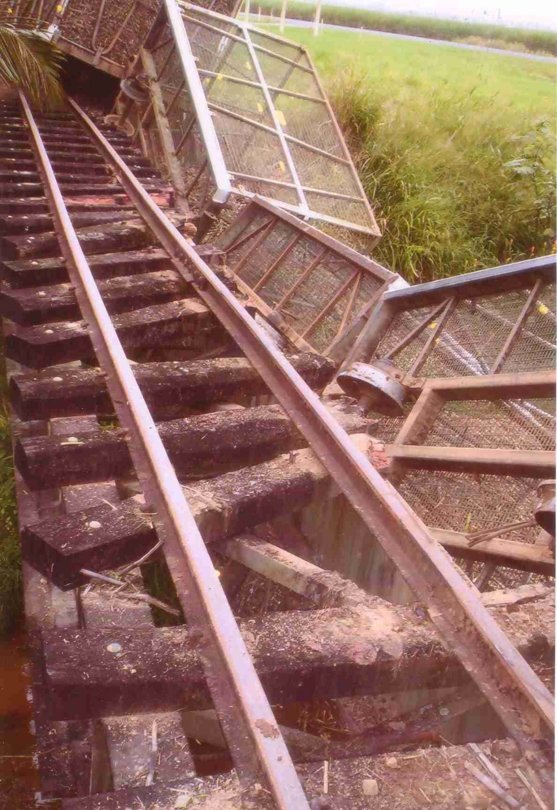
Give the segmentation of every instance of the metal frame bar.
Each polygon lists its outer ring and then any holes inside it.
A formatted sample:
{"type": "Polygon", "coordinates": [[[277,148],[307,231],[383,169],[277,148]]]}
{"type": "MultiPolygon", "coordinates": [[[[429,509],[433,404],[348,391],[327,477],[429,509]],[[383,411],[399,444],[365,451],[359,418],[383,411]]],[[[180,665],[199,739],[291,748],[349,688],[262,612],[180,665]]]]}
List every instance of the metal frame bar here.
{"type": "Polygon", "coordinates": [[[482,474],[523,477],[544,478],[553,477],[555,470],[555,455],[554,451],[510,450],[497,448],[451,447],[404,443],[386,445],[386,452],[397,473],[411,469],[430,470],[440,470],[450,472],[462,472],[472,474],[482,474]]]}
{"type": "Polygon", "coordinates": [[[142,217],[171,256],[177,271],[190,277],[192,268],[202,283],[196,286],[199,295],[232,337],[303,435],[335,481],[422,602],[427,606],[431,620],[487,698],[520,746],[536,764],[542,777],[547,775],[547,763],[538,742],[551,736],[554,725],[553,697],[481,603],[478,591],[458,573],[448,554],[435,542],[424,525],[400,495],[374,468],[286,359],[268,340],[264,333],[235,297],[172,224],[88,117],[72,101],[72,106],[114,171],[142,217]]]}
{"type": "Polygon", "coordinates": [[[412,342],[415,338],[419,336],[435,317],[437,317],[445,308],[448,303],[449,299],[448,299],[440,304],[425,317],[404,337],[391,349],[383,355],[381,359],[392,359],[412,342]]]}
{"type": "Polygon", "coordinates": [[[244,37],[254,69],[260,83],[267,107],[275,128],[275,133],[278,137],[280,142],[285,160],[296,188],[300,205],[303,211],[309,216],[310,212],[294,160],[288,147],[283,128],[278,118],[276,110],[272,100],[266,80],[256,55],[255,50],[248,31],[245,28],[243,31],[244,37]]]}
{"type": "MultiPolygon", "coordinates": [[[[256,780],[261,766],[278,806],[286,810],[293,807],[309,807],[281,733],[269,734],[266,728],[276,728],[276,722],[200,533],[114,327],[73,227],[47,153],[27,102],[22,94],[21,101],[44,182],[45,189],[61,245],[82,311],[88,322],[94,348],[107,374],[106,381],[120,421],[131,433],[130,449],[145,495],[156,508],[155,522],[163,540],[163,547],[182,605],[190,623],[205,640],[202,660],[209,673],[207,682],[221,718],[237,767],[244,776],[256,780]]],[[[88,118],[70,101],[79,117],[102,142],[109,154],[117,157],[117,171],[125,186],[124,175],[130,171],[88,118]]]]}
{"type": "Polygon", "coordinates": [[[333,308],[344,294],[356,280],[360,273],[359,269],[355,269],[351,276],[342,283],[333,296],[314,318],[301,334],[301,338],[305,338],[311,333],[333,308]]]}
{"type": "Polygon", "coordinates": [[[309,52],[306,55],[308,62],[314,73],[316,82],[327,106],[328,112],[347,161],[350,165],[352,176],[361,194],[366,206],[368,215],[372,223],[372,229],[379,237],[381,234],[379,227],[358,173],[354,165],[349,151],[327,95],[309,52]]]}
{"type": "Polygon", "coordinates": [[[545,371],[515,374],[499,374],[445,378],[433,378],[426,381],[417,400],[395,439],[395,445],[418,445],[425,439],[439,413],[448,401],[495,400],[550,397],[555,395],[555,389],[557,382],[557,374],[554,369],[545,371]]]}
{"type": "Polygon", "coordinates": [[[542,278],[549,282],[555,282],[556,260],[555,254],[486,269],[412,286],[404,290],[388,293],[385,298],[397,311],[408,307],[417,308],[437,303],[441,298],[452,297],[463,298],[474,297],[524,288],[528,282],[542,278]]]}
{"type": "MultiPolygon", "coordinates": [[[[197,68],[200,75],[252,87],[252,88],[261,90],[260,85],[256,82],[251,81],[243,78],[204,69],[197,68]]],[[[272,85],[268,85],[270,91],[279,95],[279,94],[323,104],[326,102],[323,98],[287,90],[272,85]]]]}
{"type": "MultiPolygon", "coordinates": [[[[239,271],[243,268],[245,264],[259,246],[267,237],[276,225],[276,220],[270,220],[265,227],[256,237],[254,242],[250,246],[244,255],[241,256],[236,264],[230,269],[237,275],[239,275],[239,271]]],[[[254,231],[250,236],[255,234],[254,231]]]]}
{"type": "Polygon", "coordinates": [[[231,192],[231,185],[221,148],[209,111],[206,104],[202,85],[194,58],[176,0],[164,0],[169,25],[174,37],[175,46],[178,57],[182,65],[183,73],[194,108],[202,139],[204,143],[212,173],[217,187],[212,200],[218,204],[226,204],[231,192]]]}
{"type": "MultiPolygon", "coordinates": [[[[186,13],[182,13],[182,16],[194,24],[218,34],[221,36],[231,38],[243,44],[244,40],[240,35],[211,25],[200,19],[191,16],[186,13]]],[[[254,48],[259,51],[277,59],[283,62],[294,66],[305,72],[312,73],[311,68],[301,65],[296,61],[262,46],[258,44],[254,43],[254,48]]],[[[234,22],[236,29],[242,31],[247,30],[267,38],[275,39],[279,39],[271,34],[262,32],[236,19],[234,22]]],[[[196,12],[202,11],[205,15],[215,17],[230,24],[229,19],[207,9],[201,9],[197,6],[193,6],[181,2],[180,6],[188,8],[196,12]]],[[[293,45],[287,40],[279,40],[284,44],[293,45]]],[[[302,50],[301,46],[297,46],[302,50]]]]}
{"type": "Polygon", "coordinates": [[[357,279],[353,289],[347,301],[346,307],[342,317],[341,322],[333,339],[324,351],[325,356],[329,354],[331,348],[335,343],[338,337],[344,330],[358,294],[361,284],[363,273],[359,272],[357,279]]]}
{"type": "Polygon", "coordinates": [[[284,293],[282,297],[275,305],[274,309],[278,311],[287,303],[299,288],[324,259],[328,252],[327,248],[323,247],[321,251],[302,272],[298,278],[290,288],[284,293]]]}
{"type": "Polygon", "coordinates": [[[491,369],[491,373],[496,373],[501,369],[519,336],[535,302],[535,301],[544,285],[543,279],[538,278],[533,287],[520,313],[496,359],[491,369]]]}
{"type": "MultiPolygon", "coordinates": [[[[257,88],[263,93],[269,113],[273,121],[273,127],[268,127],[260,122],[205,99],[207,107],[268,132],[279,139],[284,159],[289,171],[299,202],[297,207],[289,207],[304,218],[312,218],[365,233],[378,239],[380,233],[372,211],[325,93],[309,57],[303,48],[297,48],[308,62],[307,66],[262,47],[253,40],[252,35],[268,37],[292,47],[285,39],[264,34],[236,20],[232,23],[238,33],[230,31],[231,21],[222,15],[185,3],[179,3],[183,19],[194,25],[198,25],[215,33],[220,37],[239,43],[247,47],[258,82],[203,69],[198,70],[199,76],[219,77],[257,88]],[[274,107],[273,96],[281,93],[307,99],[311,102],[320,102],[325,104],[330,121],[340,142],[343,158],[288,134],[282,127],[274,107]],[[361,196],[340,194],[324,189],[310,189],[301,182],[296,162],[292,155],[288,144],[294,144],[348,167],[351,178],[361,196]],[[259,51],[287,62],[294,68],[308,72],[315,80],[321,97],[292,92],[282,88],[268,85],[257,57],[259,51]],[[313,211],[307,201],[306,194],[317,194],[334,199],[351,201],[362,206],[362,215],[371,224],[363,226],[313,211]],[[204,21],[201,16],[206,16],[222,23],[225,27],[221,28],[204,21]]],[[[270,179],[253,177],[254,182],[263,182],[277,186],[270,179]]],[[[250,197],[250,193],[233,189],[234,193],[250,197]]],[[[185,135],[175,151],[179,152],[185,140],[185,135]]],[[[230,176],[242,176],[241,173],[230,172],[230,176]]]]}
{"type": "MultiPolygon", "coordinates": [[[[307,237],[324,245],[334,254],[347,261],[362,268],[367,273],[379,281],[384,281],[402,283],[406,285],[396,274],[381,265],[371,258],[362,254],[306,222],[301,221],[282,206],[278,207],[277,203],[269,200],[259,195],[254,195],[250,206],[269,213],[295,228],[303,231],[307,237]]],[[[246,214],[250,210],[246,208],[246,214]]]]}
{"type": "MultiPolygon", "coordinates": [[[[234,118],[278,137],[278,132],[272,127],[235,111],[222,106],[212,101],[207,101],[208,106],[212,109],[224,115],[234,118]]],[[[286,140],[307,149],[307,150],[321,155],[343,165],[349,165],[350,161],[314,146],[287,133],[283,133],[286,140]]],[[[359,197],[356,200],[362,202],[359,197]]]]}
{"type": "Polygon", "coordinates": [[[267,268],[262,276],[253,287],[254,292],[257,292],[264,285],[279,266],[290,253],[303,236],[303,233],[298,233],[293,237],[277,257],[272,261],[271,265],[267,268]]]}
{"type": "Polygon", "coordinates": [[[436,324],[423,347],[414,361],[411,366],[408,373],[411,376],[417,375],[426,361],[431,351],[434,347],[446,324],[454,311],[456,304],[456,299],[452,298],[447,301],[442,311],[436,324]]]}
{"type": "MultiPolygon", "coordinates": [[[[293,183],[289,183],[285,181],[279,181],[254,175],[245,174],[240,172],[230,171],[229,174],[233,177],[238,177],[256,182],[295,189],[297,188],[293,183]]],[[[348,195],[310,187],[302,184],[301,188],[310,193],[341,200],[346,200],[362,204],[361,198],[348,195]]]]}

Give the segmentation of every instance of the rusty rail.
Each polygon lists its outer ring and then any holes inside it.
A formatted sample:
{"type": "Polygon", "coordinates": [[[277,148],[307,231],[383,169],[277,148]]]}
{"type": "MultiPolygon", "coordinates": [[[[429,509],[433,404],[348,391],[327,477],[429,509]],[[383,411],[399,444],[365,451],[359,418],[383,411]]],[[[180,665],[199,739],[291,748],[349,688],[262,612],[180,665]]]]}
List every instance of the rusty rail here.
{"type": "Polygon", "coordinates": [[[354,448],[349,438],[280,352],[273,347],[266,336],[232,294],[176,229],[144,190],[139,182],[85,113],[72,101],[73,109],[112,168],[142,217],[171,256],[177,270],[184,275],[195,269],[197,291],[251,362],[386,552],[396,564],[418,598],[428,609],[430,618],[489,701],[521,748],[533,758],[539,755],[539,743],[551,737],[554,723],[552,696],[514,647],[482,604],[477,590],[461,576],[446,553],[394,488],[378,474],[365,456],[354,448]]]}
{"type": "Polygon", "coordinates": [[[224,728],[239,775],[257,782],[262,769],[278,807],[285,809],[309,807],[287,748],[277,726],[275,719],[193,516],[105,306],[72,224],[46,150],[26,98],[20,96],[56,230],[81,309],[88,322],[94,348],[107,377],[107,383],[120,423],[130,431],[130,450],[149,506],[155,509],[154,520],[164,544],[166,558],[182,605],[197,643],[207,676],[207,682],[224,728]]]}

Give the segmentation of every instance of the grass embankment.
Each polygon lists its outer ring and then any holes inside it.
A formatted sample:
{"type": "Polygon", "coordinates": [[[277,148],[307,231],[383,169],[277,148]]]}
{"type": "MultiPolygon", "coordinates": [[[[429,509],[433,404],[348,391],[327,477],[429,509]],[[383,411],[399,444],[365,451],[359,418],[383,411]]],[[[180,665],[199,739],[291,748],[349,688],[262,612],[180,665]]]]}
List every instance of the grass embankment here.
{"type": "Polygon", "coordinates": [[[326,84],[339,119],[348,138],[365,190],[375,207],[384,235],[373,255],[412,281],[422,281],[552,252],[554,241],[555,198],[553,137],[555,114],[554,81],[552,65],[505,56],[472,52],[425,43],[386,39],[368,34],[325,30],[315,39],[309,30],[289,28],[286,35],[309,48],[326,84]]]}
{"type": "MultiPolygon", "coordinates": [[[[322,9],[322,19],[325,23],[443,40],[467,42],[512,50],[523,50],[553,55],[557,52],[557,32],[458,20],[449,20],[409,14],[384,12],[367,9],[356,9],[323,4],[322,9]]],[[[313,20],[315,15],[315,4],[289,0],[287,14],[290,19],[313,20]]],[[[282,7],[281,0],[258,0],[251,3],[252,13],[259,7],[264,11],[279,15],[282,7]]]]}
{"type": "Polygon", "coordinates": [[[3,341],[0,339],[0,638],[7,635],[14,628],[21,616],[22,604],[22,586],[20,552],[14,482],[12,451],[6,393],[5,372],[3,360],[3,341]]]}

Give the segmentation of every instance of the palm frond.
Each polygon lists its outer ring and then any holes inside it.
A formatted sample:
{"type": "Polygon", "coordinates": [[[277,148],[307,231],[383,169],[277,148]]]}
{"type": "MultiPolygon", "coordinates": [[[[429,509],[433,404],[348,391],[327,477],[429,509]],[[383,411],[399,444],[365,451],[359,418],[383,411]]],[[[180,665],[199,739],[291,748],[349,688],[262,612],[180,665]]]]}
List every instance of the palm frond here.
{"type": "Polygon", "coordinates": [[[32,104],[41,108],[58,106],[63,100],[63,92],[60,82],[60,73],[64,57],[61,51],[40,31],[22,30],[8,24],[0,24],[0,83],[20,89],[26,94],[32,104]]]}

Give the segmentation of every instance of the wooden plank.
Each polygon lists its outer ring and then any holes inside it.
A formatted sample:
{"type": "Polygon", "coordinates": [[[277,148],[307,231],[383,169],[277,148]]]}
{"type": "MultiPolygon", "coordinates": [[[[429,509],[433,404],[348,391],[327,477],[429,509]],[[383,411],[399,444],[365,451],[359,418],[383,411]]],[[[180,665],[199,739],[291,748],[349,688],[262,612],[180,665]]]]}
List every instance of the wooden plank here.
{"type": "MultiPolygon", "coordinates": [[[[159,433],[177,473],[187,479],[197,479],[262,462],[282,452],[302,446],[304,441],[290,420],[277,404],[230,411],[216,412],[163,422],[158,427],[159,433]]],[[[19,439],[15,449],[15,463],[31,490],[40,489],[46,485],[57,487],[104,481],[111,478],[124,478],[134,471],[129,451],[126,431],[119,429],[101,430],[95,418],[96,431],[84,433],[77,428],[69,436],[30,437],[19,439]]],[[[349,433],[364,432],[368,420],[360,414],[351,410],[347,412],[340,404],[331,403],[331,408],[343,428],[349,433]]]]}
{"type": "MultiPolygon", "coordinates": [[[[206,543],[235,535],[248,528],[300,509],[314,499],[329,497],[335,490],[326,471],[310,450],[299,450],[262,464],[189,485],[185,491],[195,519],[206,543]]],[[[153,547],[157,541],[152,522],[135,499],[128,499],[114,510],[111,505],[50,521],[42,521],[26,528],[22,533],[22,550],[25,558],[60,587],[66,589],[84,581],[79,572],[83,568],[96,571],[109,570],[133,561],[153,547]]],[[[370,438],[361,434],[351,438],[363,451],[369,448],[370,438]]]]}
{"type": "Polygon", "coordinates": [[[179,211],[187,209],[186,194],[183,169],[176,155],[171,129],[166,114],[164,100],[157,77],[157,71],[153,57],[145,48],[141,48],[140,57],[145,71],[149,79],[149,88],[151,96],[152,106],[155,117],[160,144],[162,148],[164,158],[172,184],[176,192],[179,211]]]}
{"type": "Polygon", "coordinates": [[[233,772],[229,775],[183,778],[167,782],[157,782],[153,785],[118,790],[113,792],[64,800],[61,810],[160,810],[170,808],[186,807],[193,801],[192,810],[216,810],[225,801],[229,808],[237,808],[243,810],[273,810],[274,803],[267,792],[258,784],[254,786],[239,781],[233,772]]]}
{"type": "MultiPolygon", "coordinates": [[[[86,255],[107,253],[118,249],[131,250],[141,249],[153,244],[154,238],[150,231],[140,219],[131,219],[120,223],[113,223],[103,226],[91,226],[77,230],[80,243],[86,255]]],[[[60,254],[60,248],[57,234],[52,232],[38,234],[18,236],[8,235],[2,238],[3,255],[5,259],[23,260],[29,258],[40,258],[60,254]]]]}
{"type": "Polygon", "coordinates": [[[326,571],[314,564],[280,547],[251,535],[242,535],[226,542],[221,551],[229,558],[294,592],[306,597],[319,606],[330,606],[340,604],[343,596],[355,589],[361,597],[365,596],[354,585],[333,571],[326,571]]]}
{"type": "MultiPolygon", "coordinates": [[[[213,315],[207,307],[196,298],[189,298],[118,314],[112,320],[124,348],[129,351],[136,349],[161,347],[192,348],[203,346],[208,333],[221,331],[213,315]]],[[[39,369],[76,360],[95,358],[88,326],[83,321],[66,323],[51,323],[29,327],[19,327],[7,338],[5,346],[6,356],[30,368],[39,369]]]]}
{"type": "MultiPolygon", "coordinates": [[[[172,268],[169,257],[163,249],[147,248],[139,251],[121,251],[90,256],[88,262],[95,277],[99,281],[132,274],[167,270],[172,268]]],[[[12,261],[0,261],[0,272],[3,278],[14,288],[18,288],[49,285],[68,281],[68,276],[64,260],[59,257],[32,260],[12,261]]]]}
{"type": "MultiPolygon", "coordinates": [[[[151,411],[155,417],[188,413],[191,408],[202,408],[212,403],[227,401],[246,403],[254,396],[270,393],[251,364],[244,358],[231,357],[202,360],[156,362],[134,366],[134,372],[151,411]]],[[[108,414],[114,411],[102,374],[97,368],[60,368],[37,373],[14,375],[10,382],[10,398],[15,411],[25,420],[40,419],[81,414],[108,414]]],[[[334,371],[333,362],[312,353],[289,356],[290,362],[312,388],[320,388],[328,382],[334,371]]]]}
{"type": "Polygon", "coordinates": [[[550,451],[528,451],[487,448],[461,447],[438,447],[434,446],[393,444],[385,446],[387,454],[397,470],[404,469],[427,469],[460,472],[547,478],[553,475],[555,468],[555,453],[550,451]]]}
{"type": "MultiPolygon", "coordinates": [[[[336,608],[268,614],[260,618],[240,621],[240,629],[271,702],[279,703],[308,699],[378,694],[408,688],[452,686],[468,682],[467,676],[455,657],[438,638],[428,622],[420,621],[412,607],[394,607],[377,598],[375,609],[336,608]]],[[[44,636],[45,669],[52,716],[59,719],[131,712],[141,707],[142,711],[166,711],[177,708],[196,709],[210,708],[209,697],[195,646],[184,627],[147,630],[96,631],[87,633],[77,630],[50,631],[44,636]]],[[[548,597],[514,607],[511,615],[504,607],[492,610],[493,617],[500,621],[525,657],[550,660],[554,645],[552,630],[554,598],[548,597]]]]}
{"type": "MultiPolygon", "coordinates": [[[[4,214],[0,213],[0,234],[34,234],[52,231],[53,226],[50,214],[37,212],[29,214],[4,214]]],[[[101,211],[92,206],[90,211],[74,211],[70,213],[73,224],[77,228],[129,220],[133,215],[133,209],[126,206],[114,206],[112,211],[105,206],[101,211]]]]}
{"type": "Polygon", "coordinates": [[[101,721],[106,733],[108,751],[113,779],[113,790],[120,790],[127,787],[144,786],[152,767],[152,781],[166,782],[195,776],[195,769],[179,714],[173,713],[146,714],[134,716],[107,718],[101,721]]]}
{"type": "MultiPolygon", "coordinates": [[[[38,288],[12,289],[6,286],[0,288],[0,314],[20,325],[28,326],[57,321],[69,321],[78,320],[81,315],[73,287],[69,283],[38,288]]],[[[192,292],[191,285],[186,284],[180,275],[171,269],[135,275],[126,275],[99,282],[98,286],[110,314],[119,314],[132,309],[138,309],[161,303],[166,303],[192,292]]]]}

